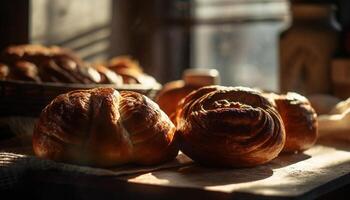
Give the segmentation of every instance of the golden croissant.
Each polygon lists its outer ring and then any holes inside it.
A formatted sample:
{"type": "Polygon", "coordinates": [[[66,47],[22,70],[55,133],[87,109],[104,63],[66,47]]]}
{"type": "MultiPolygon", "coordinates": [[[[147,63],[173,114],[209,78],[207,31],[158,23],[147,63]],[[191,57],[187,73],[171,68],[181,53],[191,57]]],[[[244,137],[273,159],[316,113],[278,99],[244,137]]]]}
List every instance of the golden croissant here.
{"type": "Polygon", "coordinates": [[[97,89],[73,91],[59,96],[55,99],[43,110],[37,123],[34,129],[33,140],[33,148],[36,155],[40,157],[65,162],[98,166],[111,166],[129,163],[134,163],[144,165],[158,164],[174,158],[177,154],[178,150],[176,145],[173,139],[176,128],[166,115],[159,109],[158,105],[145,96],[138,93],[126,91],[119,92],[111,88],[97,88],[97,89]]]}

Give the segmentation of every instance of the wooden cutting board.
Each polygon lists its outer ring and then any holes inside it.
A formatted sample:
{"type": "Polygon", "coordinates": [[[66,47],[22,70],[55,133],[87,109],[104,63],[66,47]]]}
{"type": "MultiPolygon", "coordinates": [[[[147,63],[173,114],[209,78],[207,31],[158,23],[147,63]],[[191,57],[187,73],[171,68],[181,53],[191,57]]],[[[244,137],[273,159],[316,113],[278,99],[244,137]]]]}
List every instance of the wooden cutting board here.
{"type": "Polygon", "coordinates": [[[350,142],[342,139],[330,138],[324,138],[317,143],[314,147],[300,154],[285,154],[280,156],[269,164],[253,168],[239,169],[206,168],[195,164],[174,169],[168,169],[142,174],[122,177],[121,179],[131,183],[156,186],[159,191],[170,187],[185,191],[189,189],[201,190],[207,192],[223,193],[232,195],[236,197],[243,195],[244,199],[272,198],[314,198],[350,183],[350,142]]]}
{"type": "MultiPolygon", "coordinates": [[[[51,198],[54,191],[58,198],[63,195],[66,187],[79,188],[80,194],[98,198],[102,193],[110,197],[118,197],[122,196],[126,199],[187,199],[191,198],[200,199],[289,199],[313,199],[321,196],[326,193],[350,184],[350,138],[346,134],[339,138],[323,138],[314,147],[303,153],[297,154],[283,154],[268,164],[253,168],[237,169],[208,168],[195,164],[182,155],[178,159],[185,161],[169,166],[157,166],[157,168],[149,169],[130,168],[130,166],[126,166],[116,169],[102,169],[78,166],[39,160],[30,155],[10,154],[8,159],[4,153],[0,159],[0,178],[7,171],[7,182],[13,180],[19,180],[26,185],[26,189],[33,190],[37,188],[46,187],[47,193],[45,189],[39,191],[39,195],[46,195],[51,198]],[[15,155],[19,155],[21,159],[13,159],[15,155]],[[60,185],[65,187],[59,189],[60,185]]],[[[0,186],[4,181],[0,179],[0,186]]]]}

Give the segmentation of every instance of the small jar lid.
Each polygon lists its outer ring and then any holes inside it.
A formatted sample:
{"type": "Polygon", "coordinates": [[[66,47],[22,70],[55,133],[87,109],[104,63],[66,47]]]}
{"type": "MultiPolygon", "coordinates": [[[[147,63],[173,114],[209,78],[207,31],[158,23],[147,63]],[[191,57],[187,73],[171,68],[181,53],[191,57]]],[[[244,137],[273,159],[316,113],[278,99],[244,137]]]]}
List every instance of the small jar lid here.
{"type": "Polygon", "coordinates": [[[192,68],[184,71],[183,75],[183,79],[186,85],[201,86],[212,85],[216,85],[220,84],[220,77],[219,72],[215,69],[196,68],[192,68]]]}
{"type": "Polygon", "coordinates": [[[290,8],[294,18],[316,19],[333,17],[331,16],[336,12],[336,8],[333,4],[327,3],[322,3],[318,4],[314,3],[301,3],[298,2],[293,4],[290,8]]]}

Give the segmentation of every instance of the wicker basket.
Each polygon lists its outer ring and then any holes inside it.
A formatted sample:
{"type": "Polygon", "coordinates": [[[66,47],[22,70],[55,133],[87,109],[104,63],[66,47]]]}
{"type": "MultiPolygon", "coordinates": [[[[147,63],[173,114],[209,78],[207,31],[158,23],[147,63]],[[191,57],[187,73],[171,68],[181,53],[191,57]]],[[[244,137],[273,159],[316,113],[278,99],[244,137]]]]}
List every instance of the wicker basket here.
{"type": "Polygon", "coordinates": [[[79,89],[86,89],[100,87],[110,87],[114,88],[119,91],[127,90],[134,91],[141,93],[151,98],[153,98],[158,91],[161,87],[160,85],[146,86],[135,84],[124,85],[120,87],[112,84],[73,84],[51,83],[36,83],[21,81],[0,81],[0,117],[14,116],[33,117],[38,117],[43,108],[53,99],[60,94],[79,89]]]}

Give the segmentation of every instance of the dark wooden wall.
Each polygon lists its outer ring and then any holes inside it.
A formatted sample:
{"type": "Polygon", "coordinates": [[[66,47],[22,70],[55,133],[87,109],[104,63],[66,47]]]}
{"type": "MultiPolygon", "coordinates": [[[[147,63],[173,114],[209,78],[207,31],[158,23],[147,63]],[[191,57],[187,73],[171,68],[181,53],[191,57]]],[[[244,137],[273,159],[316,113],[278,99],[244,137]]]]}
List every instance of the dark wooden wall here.
{"type": "Polygon", "coordinates": [[[0,1],[0,49],[2,49],[9,45],[14,44],[29,43],[29,0],[6,0],[4,1],[0,1]]]}
{"type": "Polygon", "coordinates": [[[138,59],[145,69],[145,71],[156,77],[159,81],[164,82],[180,78],[183,69],[189,67],[190,59],[190,44],[189,40],[190,36],[190,30],[184,20],[176,20],[179,18],[183,18],[183,16],[177,16],[178,11],[174,1],[152,0],[145,1],[131,0],[118,0],[113,1],[112,28],[111,55],[117,55],[128,54],[138,59]]]}

